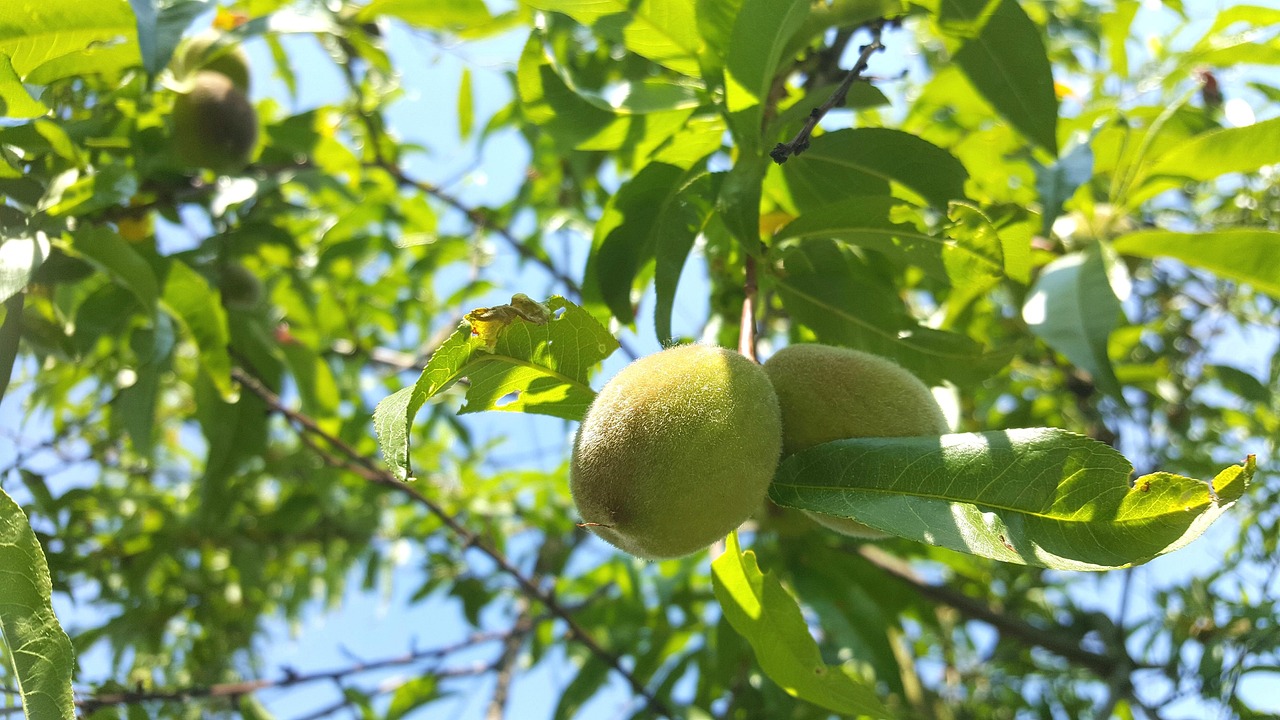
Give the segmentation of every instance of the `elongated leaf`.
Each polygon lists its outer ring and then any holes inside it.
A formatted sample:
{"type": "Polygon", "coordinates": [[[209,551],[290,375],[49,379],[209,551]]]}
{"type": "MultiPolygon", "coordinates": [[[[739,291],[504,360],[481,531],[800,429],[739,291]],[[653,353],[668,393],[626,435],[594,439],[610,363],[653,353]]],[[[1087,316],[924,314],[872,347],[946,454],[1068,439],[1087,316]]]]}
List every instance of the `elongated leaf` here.
{"type": "Polygon", "coordinates": [[[733,134],[744,154],[751,155],[759,154],[762,144],[763,105],[767,100],[780,64],[784,59],[782,54],[788,40],[803,23],[809,12],[810,3],[805,0],[744,0],[730,36],[725,67],[726,104],[730,115],[733,134]]]}
{"type": "Polygon", "coordinates": [[[0,632],[12,658],[14,675],[27,720],[73,720],[76,716],[71,681],[74,664],[72,645],[53,612],[51,601],[52,585],[44,553],[21,508],[4,491],[0,489],[0,566],[3,579],[0,586],[0,632]]]}
{"type": "Polygon", "coordinates": [[[871,438],[834,441],[796,454],[781,464],[769,494],[780,505],[846,517],[902,537],[1006,562],[1073,570],[1100,570],[1137,565],[1186,545],[1200,534],[1242,495],[1255,470],[1254,458],[1223,470],[1211,483],[1162,472],[1146,475],[1129,484],[1132,465],[1111,447],[1089,438],[1053,428],[1025,429],[911,438],[871,438]]]}
{"type": "Polygon", "coordinates": [[[780,275],[768,277],[776,286],[785,308],[793,318],[813,330],[821,342],[859,349],[892,358],[928,383],[935,384],[946,379],[962,385],[983,381],[1007,362],[1007,353],[985,352],[980,345],[963,335],[919,326],[909,315],[896,288],[849,250],[830,240],[811,240],[784,248],[776,254],[782,266],[780,275]]]}
{"type": "Polygon", "coordinates": [[[33,273],[39,268],[48,257],[50,250],[49,240],[43,233],[37,232],[31,237],[12,237],[0,239],[0,296],[1,303],[24,289],[33,273]]]}
{"type": "Polygon", "coordinates": [[[1207,269],[1223,277],[1251,284],[1259,290],[1280,298],[1280,232],[1246,228],[1230,228],[1204,233],[1182,233],[1159,230],[1141,231],[1118,237],[1112,246],[1119,253],[1143,257],[1172,257],[1190,265],[1207,269]]]}
{"type": "Polygon", "coordinates": [[[953,288],[948,300],[948,313],[954,315],[979,296],[994,287],[1005,274],[1002,240],[995,227],[976,205],[954,201],[947,210],[950,221],[945,233],[950,240],[943,248],[943,261],[953,288]]]}
{"type": "Polygon", "coordinates": [[[1209,180],[1228,173],[1254,171],[1264,166],[1280,162],[1280,118],[1274,118],[1244,127],[1223,129],[1200,134],[1172,148],[1157,159],[1147,172],[1148,177],[1168,175],[1195,180],[1209,180]]]}
{"type": "Polygon", "coordinates": [[[946,280],[947,274],[942,258],[942,249],[948,243],[946,238],[921,232],[912,225],[897,220],[895,210],[900,206],[907,207],[906,202],[890,196],[867,196],[852,198],[815,209],[800,216],[780,230],[775,239],[808,241],[816,239],[834,239],[881,252],[897,262],[918,267],[933,277],[946,280]]]}
{"type": "Polygon", "coordinates": [[[137,42],[135,17],[127,0],[99,0],[90,4],[77,0],[12,0],[0,6],[0,55],[8,55],[18,75],[25,79],[29,73],[45,62],[87,49],[95,45],[117,45],[129,48],[135,63],[141,63],[137,42]]]}
{"type": "Polygon", "coordinates": [[[395,17],[413,26],[432,29],[456,31],[490,22],[492,18],[483,0],[451,0],[447,2],[424,3],[420,0],[374,0],[361,10],[358,17],[364,22],[371,21],[384,14],[395,17]]]}
{"type": "Polygon", "coordinates": [[[424,676],[407,681],[398,687],[392,696],[392,700],[385,716],[386,720],[398,720],[410,715],[418,708],[440,698],[437,678],[430,676],[424,676]]]}
{"type": "Polygon", "coordinates": [[[175,261],[170,263],[164,288],[163,305],[195,343],[198,349],[201,365],[225,401],[233,402],[238,394],[230,376],[231,363],[227,348],[230,341],[226,315],[218,295],[202,276],[183,262],[175,261]]]}
{"type": "Polygon", "coordinates": [[[374,412],[375,431],[386,462],[400,479],[412,479],[410,460],[412,422],[425,402],[466,376],[470,381],[461,413],[498,410],[543,414],[580,421],[595,394],[588,383],[591,370],[618,347],[617,341],[589,313],[561,297],[553,296],[544,304],[549,314],[544,323],[533,322],[520,316],[507,315],[485,331],[489,336],[473,335],[473,326],[465,323],[438,348],[413,386],[403,389],[380,401],[374,412]],[[485,340],[492,340],[492,349],[487,348],[485,340]]]}
{"type": "MultiPolygon", "coordinates": [[[[1101,245],[1093,245],[1083,251],[1057,259],[1045,267],[1034,285],[1022,311],[1023,318],[1034,334],[1077,366],[1089,372],[1100,390],[1120,399],[1120,386],[1107,353],[1107,344],[1110,334],[1118,325],[1122,307],[1109,277],[1123,275],[1123,267],[1106,256],[1101,245]]],[[[1127,283],[1118,276],[1115,284],[1127,283]]]]}
{"type": "Polygon", "coordinates": [[[159,295],[159,288],[155,273],[149,263],[126,241],[117,234],[102,226],[98,225],[77,230],[71,237],[69,249],[88,260],[113,278],[117,283],[134,294],[146,309],[155,308],[159,295]]]}
{"type": "Polygon", "coordinates": [[[1054,91],[1052,72],[1040,30],[1015,0],[1002,0],[994,4],[981,0],[942,0],[943,28],[963,26],[970,33],[976,25],[981,27],[954,55],[954,60],[982,94],[1008,122],[1030,140],[1056,156],[1058,151],[1056,132],[1058,107],[1054,91]]]}
{"type": "Polygon", "coordinates": [[[4,398],[12,373],[19,347],[22,331],[23,309],[25,294],[20,292],[8,298],[3,303],[4,316],[0,324],[0,401],[4,398]]]}
{"type": "Polygon", "coordinates": [[[208,0],[129,0],[137,19],[137,40],[144,67],[148,74],[155,76],[167,65],[185,30],[197,16],[208,9],[208,0]]]}
{"type": "Polygon", "coordinates": [[[932,205],[943,209],[949,201],[965,198],[964,186],[969,174],[959,160],[945,150],[906,132],[885,128],[860,128],[833,131],[814,138],[803,154],[789,161],[781,168],[797,209],[803,212],[857,195],[888,195],[890,180],[913,190],[932,205]]]}
{"type": "Polygon", "coordinates": [[[41,116],[48,112],[48,107],[31,96],[23,85],[9,58],[5,54],[0,54],[0,117],[13,118],[32,118],[41,116]]]}
{"type": "Polygon", "coordinates": [[[603,36],[621,41],[628,50],[682,74],[697,77],[699,73],[698,55],[702,44],[698,33],[694,5],[688,0],[528,0],[523,0],[527,4],[538,9],[564,13],[584,25],[592,27],[603,36]]]}
{"type": "Polygon", "coordinates": [[[1082,184],[1089,181],[1093,174],[1094,155],[1088,141],[1084,141],[1071,146],[1060,158],[1046,167],[1033,160],[1036,173],[1036,188],[1040,198],[1042,216],[1041,235],[1048,237],[1054,222],[1061,213],[1064,204],[1082,184]]]}
{"type": "Polygon", "coordinates": [[[715,595],[728,622],[752,647],[761,670],[789,694],[843,715],[885,718],[890,716],[878,698],[874,689],[841,667],[826,665],[795,600],[774,576],[760,572],[754,552],[741,550],[735,532],[728,535],[725,552],[712,562],[712,576],[715,595]]]}
{"type": "Polygon", "coordinates": [[[715,183],[721,176],[704,173],[696,175],[677,192],[677,202],[666,209],[659,219],[656,232],[655,265],[655,329],[659,342],[665,345],[672,340],[671,322],[679,280],[689,254],[698,235],[712,210],[711,206],[701,200],[715,196],[715,183]]]}

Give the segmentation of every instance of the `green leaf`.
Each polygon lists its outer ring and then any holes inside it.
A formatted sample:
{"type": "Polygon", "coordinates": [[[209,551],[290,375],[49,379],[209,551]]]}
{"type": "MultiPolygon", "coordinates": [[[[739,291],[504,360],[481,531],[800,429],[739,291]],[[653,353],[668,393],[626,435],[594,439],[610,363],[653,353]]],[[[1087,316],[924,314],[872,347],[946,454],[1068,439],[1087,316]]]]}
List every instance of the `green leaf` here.
{"type": "Polygon", "coordinates": [[[84,258],[112,277],[114,281],[132,293],[146,309],[153,309],[156,305],[159,295],[158,283],[151,265],[126,241],[114,232],[102,225],[91,225],[77,230],[71,236],[67,249],[84,258]]]}
{"type": "Polygon", "coordinates": [[[11,237],[0,239],[0,296],[0,303],[6,300],[25,289],[32,275],[49,256],[50,244],[46,234],[37,231],[33,237],[11,237]]]}
{"type": "Polygon", "coordinates": [[[474,99],[470,67],[464,67],[461,75],[457,105],[459,137],[465,140],[470,136],[474,123],[474,99]]]}
{"type": "Polygon", "coordinates": [[[910,209],[905,201],[889,196],[866,196],[852,198],[806,212],[782,228],[775,237],[775,244],[789,239],[805,242],[817,239],[834,239],[881,252],[899,263],[918,267],[933,277],[944,279],[948,276],[942,260],[942,249],[947,242],[945,238],[921,232],[913,225],[897,221],[899,207],[910,209]]]}
{"type": "Polygon", "coordinates": [[[0,55],[8,55],[18,75],[23,78],[45,62],[83,51],[95,45],[106,46],[116,45],[127,48],[135,65],[141,63],[136,36],[136,20],[127,0],[100,0],[90,3],[73,0],[12,0],[0,6],[0,55]]]}
{"type": "Polygon", "coordinates": [[[393,694],[390,705],[384,720],[399,720],[409,715],[418,708],[440,698],[436,677],[424,676],[409,680],[398,687],[393,694]]]}
{"type": "Polygon", "coordinates": [[[1207,368],[1223,387],[1250,402],[1269,407],[1273,399],[1272,391],[1261,381],[1253,375],[1243,370],[1227,365],[1211,365],[1207,368]]]}
{"type": "Polygon", "coordinates": [[[137,19],[137,38],[144,69],[153,77],[166,67],[185,30],[197,16],[208,9],[208,0],[129,0],[137,19]]]}
{"type": "Polygon", "coordinates": [[[720,177],[701,171],[682,185],[677,193],[675,202],[665,207],[656,227],[655,268],[655,329],[658,339],[664,346],[672,340],[671,322],[679,280],[688,256],[712,209],[706,200],[716,195],[715,184],[720,177]]]}
{"type": "Polygon", "coordinates": [[[1110,66],[1109,71],[1121,77],[1129,76],[1128,55],[1126,45],[1134,18],[1140,6],[1139,0],[1117,0],[1114,10],[1104,14],[1101,19],[1102,37],[1105,39],[1110,66]]]}
{"type": "Polygon", "coordinates": [[[588,660],[583,662],[572,680],[562,691],[553,716],[553,720],[569,720],[575,717],[578,710],[595,695],[608,680],[609,668],[605,663],[588,660]]]}
{"type": "Polygon", "coordinates": [[[1147,177],[1172,176],[1204,181],[1229,173],[1255,171],[1264,166],[1280,162],[1280,118],[1273,118],[1244,127],[1215,130],[1198,135],[1174,147],[1158,157],[1146,172],[1147,177]]]}
{"type": "Polygon", "coordinates": [[[711,565],[714,592],[728,623],[751,645],[761,670],[774,682],[789,694],[843,715],[884,718],[891,717],[878,698],[874,689],[842,667],[826,664],[796,601],[772,574],[763,574],[758,567],[754,552],[740,550],[736,531],[727,537],[725,550],[711,565]]]}
{"type": "MultiPolygon", "coordinates": [[[[1009,123],[1030,140],[1056,157],[1058,150],[1056,131],[1058,111],[1051,68],[1039,28],[1025,13],[1016,0],[999,0],[995,4],[983,0],[942,0],[944,33],[951,26],[946,23],[947,18],[959,18],[968,31],[980,23],[981,29],[967,39],[952,58],[981,93],[1009,123]]],[[[952,31],[952,37],[960,37],[959,33],[952,31]]]]}
{"type": "Polygon", "coordinates": [[[72,644],[54,614],[51,603],[52,584],[44,553],[21,508],[4,491],[0,489],[0,566],[3,570],[4,582],[0,582],[0,633],[13,662],[13,672],[26,717],[30,720],[73,720],[76,716],[71,681],[74,664],[72,644]]]}
{"type": "Polygon", "coordinates": [[[909,539],[1006,562],[1068,570],[1101,570],[1138,565],[1188,544],[1241,497],[1256,468],[1252,456],[1246,462],[1223,470],[1211,483],[1162,472],[1146,475],[1129,484],[1132,465],[1109,445],[1053,427],[1024,429],[910,438],[872,438],[835,441],[797,453],[782,463],[769,493],[781,505],[845,517],[909,539]]]}
{"type": "Polygon", "coordinates": [[[815,137],[807,151],[780,167],[796,207],[802,212],[854,196],[888,194],[891,181],[912,189],[934,207],[945,208],[949,201],[965,198],[964,186],[968,176],[967,170],[951,153],[909,133],[887,128],[860,128],[839,130],[815,137]]]}
{"type": "Polygon", "coordinates": [[[809,12],[810,4],[807,0],[744,0],[735,22],[729,42],[725,66],[726,105],[733,134],[744,156],[759,154],[762,147],[763,110],[783,58],[782,53],[789,39],[804,22],[809,12]]]}
{"type": "Polygon", "coordinates": [[[19,348],[22,332],[23,307],[25,295],[20,292],[3,301],[4,316],[0,324],[0,401],[3,399],[12,376],[12,372],[19,348]]]}
{"type": "Polygon", "coordinates": [[[23,85],[9,58],[5,55],[0,54],[0,117],[11,118],[32,118],[41,116],[48,112],[48,107],[31,96],[23,85]]]}
{"type": "Polygon", "coordinates": [[[760,226],[760,208],[762,197],[762,183],[772,162],[764,155],[742,155],[725,175],[716,200],[716,208],[726,228],[749,252],[756,252],[760,246],[761,231],[760,226]]]}
{"type": "Polygon", "coordinates": [[[1222,277],[1250,284],[1256,289],[1280,298],[1280,232],[1248,228],[1228,228],[1204,233],[1182,233],[1159,230],[1138,231],[1117,238],[1111,245],[1118,253],[1148,258],[1171,257],[1190,265],[1207,269],[1222,277]]]}
{"type": "Polygon", "coordinates": [[[588,382],[591,370],[618,347],[617,341],[589,313],[561,297],[553,296],[544,305],[553,314],[543,325],[518,317],[498,328],[492,351],[486,349],[484,339],[473,334],[465,323],[434,352],[416,383],[380,401],[374,412],[375,431],[386,462],[397,476],[405,480],[413,478],[409,461],[411,448],[410,427],[423,404],[464,377],[471,379],[460,414],[491,409],[542,414],[579,421],[595,395],[588,382]]]}
{"type": "Polygon", "coordinates": [[[229,338],[226,315],[218,295],[202,276],[183,262],[174,261],[169,264],[163,295],[163,306],[196,344],[201,365],[225,402],[233,402],[238,395],[231,378],[231,362],[227,349],[229,338]]]}
{"type": "Polygon", "coordinates": [[[1036,172],[1036,188],[1040,198],[1042,219],[1041,234],[1046,237],[1050,236],[1053,223],[1061,213],[1066,200],[1070,199],[1077,189],[1092,178],[1094,158],[1093,153],[1088,141],[1083,141],[1072,145],[1059,159],[1047,166],[1031,159],[1036,172]]]}
{"type": "Polygon", "coordinates": [[[829,240],[812,240],[786,247],[775,254],[782,270],[774,275],[763,276],[775,285],[785,307],[794,320],[810,328],[821,342],[858,349],[892,358],[931,385],[947,379],[962,385],[981,382],[1007,362],[1007,353],[985,353],[980,345],[963,335],[919,326],[909,315],[895,286],[849,249],[829,240]]]}
{"type": "Polygon", "coordinates": [[[540,10],[560,12],[593,29],[603,37],[622,42],[628,50],[684,75],[697,77],[699,73],[698,57],[702,43],[698,34],[694,5],[686,0],[523,0],[527,4],[540,10]]]}
{"type": "Polygon", "coordinates": [[[357,17],[363,22],[368,22],[384,15],[395,17],[415,27],[448,31],[460,31],[474,26],[487,24],[493,20],[483,0],[452,0],[440,3],[425,3],[420,0],[375,0],[362,9],[357,17]]]}
{"type": "Polygon", "coordinates": [[[1056,259],[1044,268],[1032,288],[1022,311],[1023,319],[1035,335],[1074,364],[1090,373],[1097,387],[1104,392],[1121,400],[1120,386],[1107,353],[1108,338],[1117,325],[1122,312],[1122,305],[1113,288],[1127,286],[1128,280],[1122,264],[1115,262],[1101,244],[1094,244],[1082,251],[1056,259]]]}
{"type": "Polygon", "coordinates": [[[947,302],[948,315],[954,316],[969,303],[995,286],[1006,275],[1001,238],[994,225],[976,205],[953,201],[948,210],[949,223],[945,232],[950,241],[942,248],[943,263],[953,288],[947,302]]]}

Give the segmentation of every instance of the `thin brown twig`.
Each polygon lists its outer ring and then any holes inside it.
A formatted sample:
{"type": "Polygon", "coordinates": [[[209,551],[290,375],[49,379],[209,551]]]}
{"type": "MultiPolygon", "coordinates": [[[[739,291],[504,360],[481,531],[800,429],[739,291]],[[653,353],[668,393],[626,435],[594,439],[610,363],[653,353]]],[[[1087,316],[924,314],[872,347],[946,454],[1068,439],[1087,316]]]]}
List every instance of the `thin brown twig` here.
{"type": "MultiPolygon", "coordinates": [[[[523,639],[540,622],[551,619],[550,614],[535,618],[525,617],[507,630],[475,633],[456,643],[426,650],[411,652],[370,662],[357,662],[343,668],[302,674],[287,670],[279,678],[254,680],[177,688],[103,694],[77,700],[77,706],[87,714],[104,707],[153,702],[189,701],[198,698],[233,698],[268,689],[281,689],[321,681],[339,681],[350,676],[389,668],[442,659],[454,653],[488,643],[500,641],[506,643],[513,638],[523,639]]],[[[432,671],[431,676],[450,677],[460,674],[475,674],[471,668],[446,668],[432,671]]]]}
{"type": "MultiPolygon", "coordinates": [[[[516,667],[524,641],[524,637],[512,635],[504,641],[502,653],[495,663],[497,681],[486,712],[486,720],[503,720],[511,686],[515,676],[516,667]]],[[[527,598],[522,597],[517,601],[518,613],[516,624],[518,625],[527,619],[530,607],[527,598]]]]}
{"type": "Polygon", "coordinates": [[[871,33],[871,42],[861,47],[858,59],[853,67],[846,75],[836,90],[827,101],[811,110],[803,126],[789,143],[778,143],[769,154],[776,164],[784,164],[789,157],[803,153],[809,147],[811,134],[823,117],[833,109],[843,105],[851,88],[856,81],[869,81],[863,74],[867,70],[870,58],[876,52],[884,49],[881,39],[883,29],[888,25],[897,21],[880,18],[867,25],[871,33]]]}
{"type": "Polygon", "coordinates": [[[945,586],[928,583],[915,574],[905,562],[876,547],[864,544],[856,550],[859,555],[886,573],[910,585],[922,595],[953,608],[968,617],[989,624],[1005,635],[1013,637],[1028,645],[1040,647],[1076,664],[1091,670],[1104,679],[1111,678],[1118,668],[1124,665],[1121,659],[1087,650],[1079,646],[1078,642],[1055,631],[1037,627],[993,609],[984,603],[945,586]]]}
{"type": "Polygon", "coordinates": [[[625,680],[635,694],[643,698],[651,710],[658,715],[671,717],[673,713],[636,676],[624,667],[618,657],[599,644],[574,618],[569,610],[557,600],[553,593],[541,587],[538,581],[526,574],[476,533],[468,529],[454,516],[433,500],[414,487],[398,480],[394,475],[341,439],[327,432],[308,416],[285,406],[277,395],[255,378],[238,367],[231,371],[234,378],[250,391],[259,397],[274,411],[281,414],[304,432],[322,440],[346,460],[338,459],[344,468],[371,482],[402,494],[424,507],[458,538],[464,547],[475,548],[487,557],[504,573],[512,577],[523,593],[541,604],[553,615],[565,622],[572,636],[625,680]]]}

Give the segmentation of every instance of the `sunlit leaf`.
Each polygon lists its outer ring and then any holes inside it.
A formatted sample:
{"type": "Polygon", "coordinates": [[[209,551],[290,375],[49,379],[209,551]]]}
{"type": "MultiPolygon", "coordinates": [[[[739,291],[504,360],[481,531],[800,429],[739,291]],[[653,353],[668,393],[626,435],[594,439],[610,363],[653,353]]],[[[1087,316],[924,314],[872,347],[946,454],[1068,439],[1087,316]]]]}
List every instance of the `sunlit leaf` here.
{"type": "Polygon", "coordinates": [[[805,0],[745,0],[735,22],[729,41],[725,66],[726,106],[735,138],[745,154],[756,154],[762,147],[763,111],[780,64],[783,60],[782,53],[790,36],[801,26],[809,11],[810,3],[805,0]]]}
{"type": "Polygon", "coordinates": [[[1107,342],[1111,332],[1118,326],[1122,308],[1114,287],[1128,282],[1122,266],[1111,258],[1101,245],[1095,244],[1083,251],[1064,256],[1046,266],[1033,286],[1022,311],[1023,318],[1034,334],[1077,366],[1090,373],[1099,390],[1120,398],[1120,386],[1107,353],[1107,342]]]}
{"type": "Polygon", "coordinates": [[[686,0],[522,0],[527,4],[538,9],[564,13],[582,24],[593,28],[602,36],[621,41],[628,50],[685,75],[695,76],[699,74],[698,57],[701,41],[697,32],[694,5],[686,0]]]}
{"type": "Polygon", "coordinates": [[[54,614],[51,604],[52,584],[44,553],[22,510],[4,491],[0,489],[0,564],[5,580],[0,584],[0,636],[8,650],[23,709],[28,720],[73,720],[76,716],[71,680],[74,663],[72,646],[54,614]]]}
{"type": "Polygon", "coordinates": [[[801,451],[783,462],[771,488],[770,497],[781,505],[850,518],[887,533],[1006,562],[1074,570],[1103,570],[1140,564],[1190,543],[1241,496],[1255,469],[1253,458],[1219,472],[1212,484],[1160,471],[1129,481],[1133,467],[1122,455],[1103,443],[1059,429],[1035,428],[912,438],[868,438],[836,441],[801,451]]]}
{"type": "Polygon", "coordinates": [[[728,535],[725,551],[711,563],[715,595],[726,618],[736,631],[751,645],[761,670],[775,683],[791,695],[847,716],[890,717],[873,688],[842,667],[825,664],[796,601],[773,575],[761,573],[753,551],[741,551],[736,532],[728,535]]]}
{"type": "Polygon", "coordinates": [[[413,477],[408,461],[411,444],[411,424],[424,403],[466,376],[470,380],[460,413],[500,410],[541,414],[580,421],[595,394],[589,384],[589,375],[596,365],[618,347],[617,341],[588,312],[556,295],[544,304],[553,315],[545,324],[530,322],[517,314],[498,329],[492,351],[466,322],[434,352],[416,383],[382,400],[374,411],[374,425],[385,460],[402,480],[413,477]]]}
{"type": "Polygon", "coordinates": [[[1280,233],[1261,229],[1243,228],[1226,228],[1202,233],[1183,233],[1159,230],[1138,231],[1119,237],[1111,246],[1121,254],[1145,257],[1171,257],[1190,265],[1207,269],[1223,277],[1251,284],[1259,290],[1280,298],[1280,233]]]}

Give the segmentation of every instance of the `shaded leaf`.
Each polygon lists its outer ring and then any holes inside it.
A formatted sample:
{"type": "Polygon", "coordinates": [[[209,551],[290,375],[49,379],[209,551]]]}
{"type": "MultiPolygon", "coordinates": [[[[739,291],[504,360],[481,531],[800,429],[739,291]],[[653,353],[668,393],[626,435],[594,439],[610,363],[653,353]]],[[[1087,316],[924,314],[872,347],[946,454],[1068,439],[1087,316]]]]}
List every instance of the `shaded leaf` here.
{"type": "Polygon", "coordinates": [[[890,181],[898,183],[916,192],[931,205],[944,208],[950,200],[965,198],[964,186],[968,176],[967,170],[951,153],[912,134],[888,128],[859,128],[838,130],[814,137],[808,150],[780,167],[797,209],[802,212],[856,195],[888,195],[890,181]]]}
{"type": "Polygon", "coordinates": [[[1054,162],[1047,166],[1041,164],[1033,159],[1032,163],[1036,171],[1036,188],[1040,198],[1042,219],[1040,234],[1049,237],[1054,222],[1061,213],[1064,204],[1076,191],[1079,187],[1090,180],[1093,175],[1093,153],[1088,141],[1083,141],[1070,146],[1066,152],[1054,162]]]}
{"type": "Polygon", "coordinates": [[[946,238],[921,232],[913,225],[898,221],[897,207],[910,208],[903,200],[889,196],[866,196],[852,198],[806,212],[782,228],[775,237],[775,241],[792,240],[806,242],[817,239],[834,239],[883,253],[899,263],[918,267],[933,277],[946,280],[947,273],[942,260],[942,249],[947,243],[946,238]]]}
{"type": "Polygon", "coordinates": [[[714,592],[725,617],[737,632],[751,645],[761,670],[775,683],[791,695],[839,713],[853,716],[864,715],[879,718],[891,717],[878,698],[874,689],[841,667],[825,664],[796,601],[773,575],[760,572],[754,552],[740,550],[736,531],[727,537],[725,551],[711,563],[714,592]]]}
{"type": "Polygon", "coordinates": [[[76,716],[71,681],[74,662],[72,644],[54,614],[51,603],[52,585],[45,555],[21,508],[4,491],[0,489],[0,566],[3,570],[4,581],[0,583],[0,634],[12,660],[14,674],[27,720],[73,720],[76,716]]]}
{"type": "Polygon", "coordinates": [[[201,365],[223,399],[230,402],[239,395],[231,379],[231,363],[227,348],[230,340],[226,314],[218,295],[200,274],[182,262],[174,261],[169,266],[164,288],[163,302],[165,307],[196,345],[201,365]]]}
{"type": "Polygon", "coordinates": [[[104,226],[95,225],[82,228],[71,235],[68,249],[86,259],[112,277],[115,281],[134,295],[147,310],[154,309],[159,297],[159,286],[151,265],[126,241],[117,234],[104,226]]]}
{"type": "Polygon", "coordinates": [[[869,438],[834,441],[797,453],[782,463],[769,493],[780,505],[846,517],[906,538],[1006,562],[1070,570],[1100,570],[1138,565],[1188,544],[1241,497],[1255,470],[1253,458],[1222,471],[1211,483],[1162,472],[1143,476],[1129,486],[1132,465],[1109,445],[1054,427],[908,438],[869,438]]]}
{"type": "MultiPolygon", "coordinates": [[[[981,28],[966,39],[952,58],[982,94],[1008,122],[1030,140],[1056,157],[1058,150],[1056,133],[1058,108],[1054,90],[1052,71],[1039,28],[1026,14],[1016,0],[1000,0],[996,4],[982,0],[941,0],[941,23],[945,32],[950,28],[963,26],[965,32],[972,32],[976,25],[981,28]]],[[[952,37],[961,37],[960,33],[952,31],[952,37]]]]}

